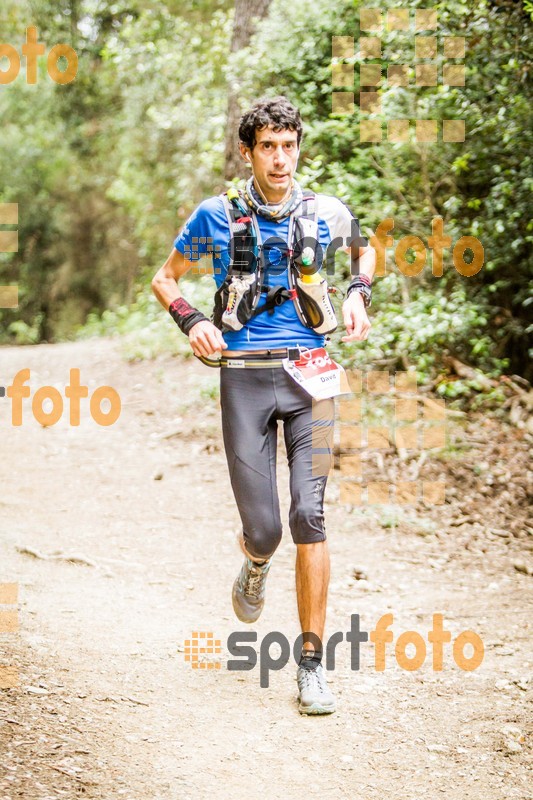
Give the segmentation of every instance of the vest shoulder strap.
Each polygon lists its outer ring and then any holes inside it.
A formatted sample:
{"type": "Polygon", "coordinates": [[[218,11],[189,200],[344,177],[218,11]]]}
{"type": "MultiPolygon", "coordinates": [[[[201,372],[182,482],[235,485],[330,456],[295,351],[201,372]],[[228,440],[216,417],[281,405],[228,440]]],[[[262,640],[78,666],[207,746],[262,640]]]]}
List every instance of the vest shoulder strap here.
{"type": "Polygon", "coordinates": [[[316,194],[312,192],[307,192],[303,197],[301,206],[299,207],[300,213],[296,215],[298,215],[315,221],[316,215],[316,194]]]}
{"type": "MultiPolygon", "coordinates": [[[[249,230],[249,222],[240,222],[239,220],[243,219],[243,214],[228,197],[226,192],[219,194],[223,202],[231,237],[237,236],[241,236],[249,230]]],[[[245,219],[250,219],[255,232],[255,240],[259,246],[263,243],[256,215],[252,210],[247,208],[245,219]]],[[[239,199],[247,206],[243,200],[243,193],[239,190],[239,199]]]]}

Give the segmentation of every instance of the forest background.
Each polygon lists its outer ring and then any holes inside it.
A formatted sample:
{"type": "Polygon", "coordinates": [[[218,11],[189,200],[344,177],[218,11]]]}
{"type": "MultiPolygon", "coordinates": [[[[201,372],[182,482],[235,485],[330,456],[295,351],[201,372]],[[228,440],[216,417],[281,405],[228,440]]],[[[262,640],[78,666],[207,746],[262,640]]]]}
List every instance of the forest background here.
{"type": "MultiPolygon", "coordinates": [[[[385,119],[465,119],[465,142],[409,142],[360,142],[358,46],[361,7],[402,8],[390,0],[295,0],[289,5],[279,0],[2,0],[0,39],[21,50],[27,26],[34,25],[48,52],[58,41],[71,45],[79,56],[78,74],[72,83],[60,86],[48,77],[45,58],[39,58],[38,85],[27,85],[23,65],[17,80],[0,87],[0,203],[19,203],[19,252],[0,254],[0,284],[19,284],[19,308],[0,310],[0,344],[22,344],[60,341],[88,335],[123,334],[128,358],[151,357],[160,353],[187,353],[187,344],[150,294],[149,279],[169,254],[175,235],[197,203],[245,175],[235,155],[236,128],[240,113],[257,97],[284,94],[300,108],[305,125],[298,176],[304,186],[342,198],[358,215],[364,235],[390,216],[394,221],[395,246],[387,250],[386,276],[375,279],[372,334],[366,345],[340,343],[341,330],[334,334],[331,346],[337,360],[380,365],[392,370],[415,367],[421,379],[450,400],[465,401],[490,385],[483,402],[496,408],[502,399],[501,374],[531,381],[532,295],[530,191],[532,187],[531,60],[532,1],[503,0],[408,2],[411,30],[382,32],[382,73],[393,63],[415,64],[414,40],[414,14],[420,8],[437,10],[439,43],[444,36],[465,37],[465,86],[393,87],[384,82],[379,89],[385,119]],[[436,216],[444,219],[444,232],[455,242],[462,236],[474,236],[484,245],[484,266],[475,276],[463,276],[453,267],[451,249],[445,250],[443,276],[433,276],[430,257],[419,275],[406,277],[394,263],[394,247],[408,234],[427,242],[436,216]],[[354,36],[355,110],[350,114],[332,112],[333,36],[354,36]]],[[[184,296],[210,314],[214,281],[204,274],[188,277],[184,296]]],[[[342,290],[350,276],[348,260],[340,253],[332,282],[342,290]]],[[[439,72],[444,62],[439,44],[439,72]]]]}

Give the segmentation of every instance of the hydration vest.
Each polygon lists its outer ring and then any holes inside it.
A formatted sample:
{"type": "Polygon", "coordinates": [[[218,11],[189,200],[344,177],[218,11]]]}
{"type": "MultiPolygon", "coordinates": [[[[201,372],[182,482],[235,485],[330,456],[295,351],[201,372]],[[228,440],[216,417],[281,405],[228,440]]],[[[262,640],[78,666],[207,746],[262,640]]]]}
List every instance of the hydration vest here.
{"type": "Polygon", "coordinates": [[[264,282],[265,269],[265,256],[257,216],[248,206],[237,189],[233,187],[221,195],[230,231],[230,264],[225,279],[216,292],[212,320],[213,324],[223,331],[240,330],[252,317],[265,312],[273,314],[276,307],[289,300],[294,302],[297,314],[303,325],[322,334],[330,333],[338,326],[325,279],[309,284],[302,283],[301,272],[309,275],[317,272],[317,254],[320,247],[316,214],[316,198],[314,193],[309,192],[304,196],[300,205],[290,216],[288,238],[288,257],[289,289],[280,284],[272,286],[264,282]],[[258,308],[262,293],[266,294],[265,302],[258,308]]]}

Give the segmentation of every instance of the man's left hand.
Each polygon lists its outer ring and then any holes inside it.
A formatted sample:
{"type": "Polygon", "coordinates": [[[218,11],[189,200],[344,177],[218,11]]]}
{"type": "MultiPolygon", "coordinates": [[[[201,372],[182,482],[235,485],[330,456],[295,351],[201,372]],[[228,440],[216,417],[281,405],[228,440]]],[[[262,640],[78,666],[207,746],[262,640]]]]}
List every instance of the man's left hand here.
{"type": "Polygon", "coordinates": [[[342,309],[344,324],[346,328],[347,335],[340,339],[346,342],[363,340],[367,339],[371,324],[367,314],[362,295],[357,291],[352,291],[343,304],[342,309]]]}

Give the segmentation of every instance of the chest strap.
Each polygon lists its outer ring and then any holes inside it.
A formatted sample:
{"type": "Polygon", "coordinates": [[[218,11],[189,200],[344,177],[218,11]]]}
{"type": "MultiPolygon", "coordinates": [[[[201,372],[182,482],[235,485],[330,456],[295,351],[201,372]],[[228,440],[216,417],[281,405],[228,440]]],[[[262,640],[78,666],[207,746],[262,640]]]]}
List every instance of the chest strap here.
{"type": "MultiPolygon", "coordinates": [[[[282,285],[271,286],[263,282],[265,267],[265,254],[257,216],[244,201],[238,190],[232,187],[222,197],[230,234],[230,263],[225,280],[215,295],[223,295],[232,279],[248,277],[249,291],[254,292],[253,302],[249,304],[248,319],[265,312],[273,314],[276,308],[288,300],[297,301],[297,290],[292,285],[289,289],[282,285]],[[258,304],[261,294],[266,294],[265,301],[259,308],[258,304]],[[255,274],[255,281],[250,277],[255,274]]],[[[314,220],[316,209],[315,195],[304,196],[301,204],[290,217],[287,241],[287,257],[289,271],[294,258],[296,233],[295,220],[301,217],[314,220]]]]}

